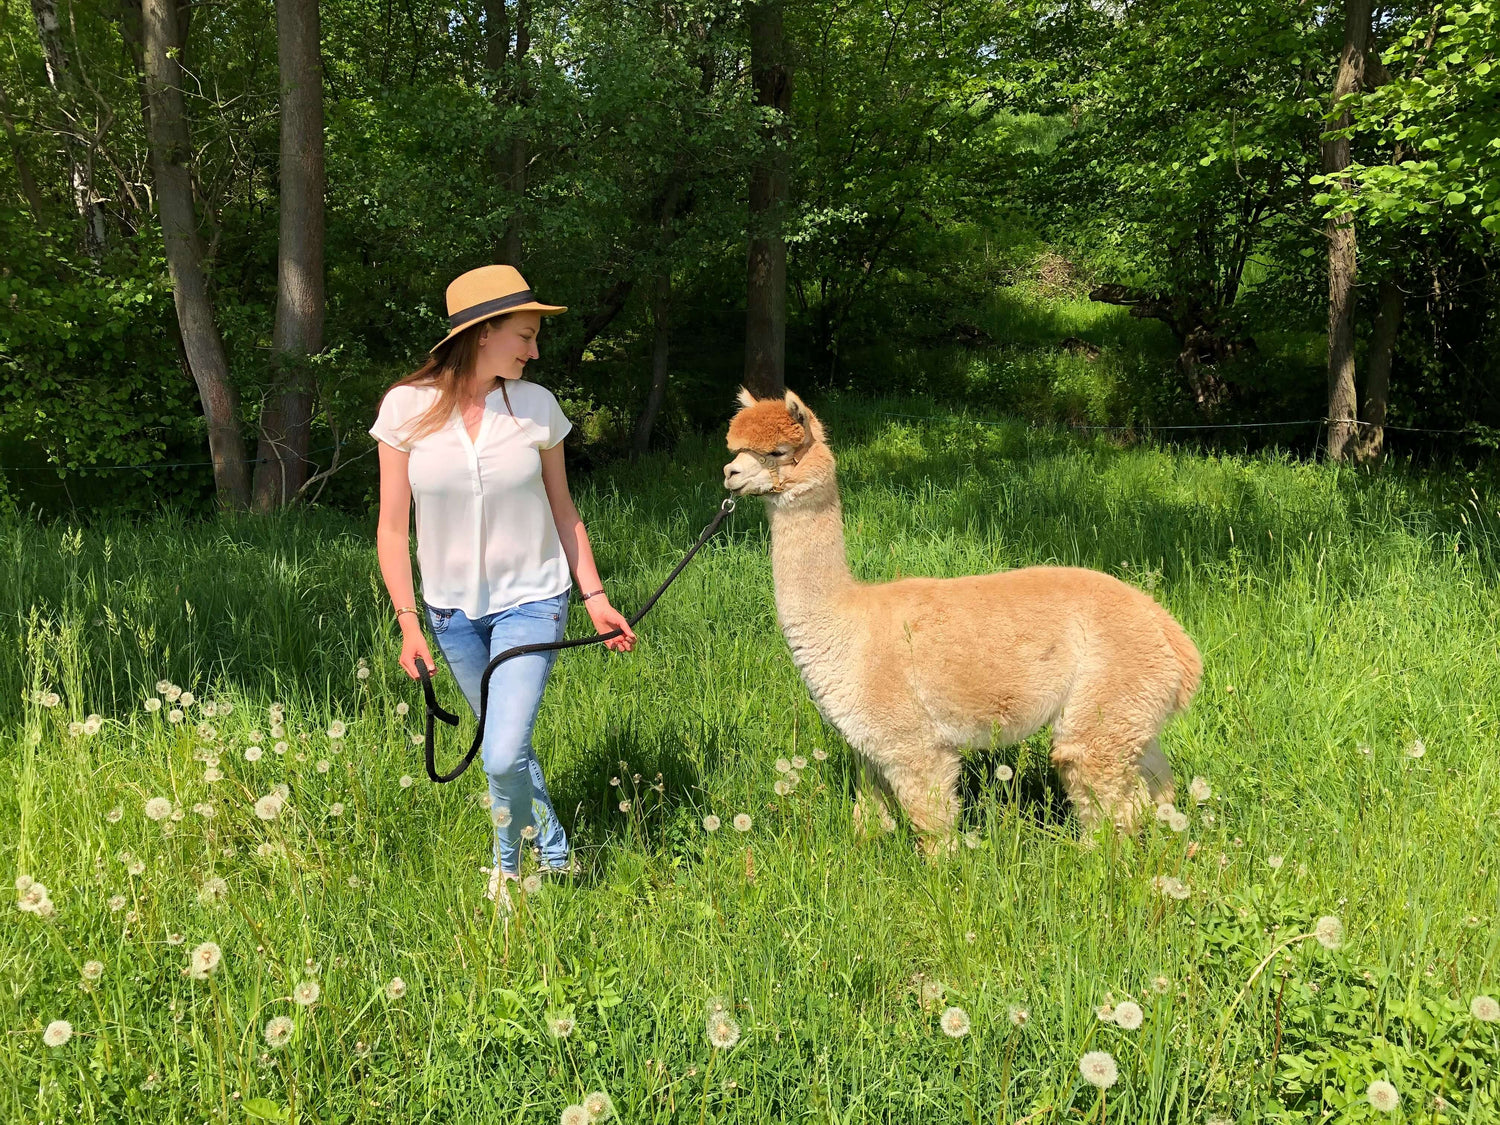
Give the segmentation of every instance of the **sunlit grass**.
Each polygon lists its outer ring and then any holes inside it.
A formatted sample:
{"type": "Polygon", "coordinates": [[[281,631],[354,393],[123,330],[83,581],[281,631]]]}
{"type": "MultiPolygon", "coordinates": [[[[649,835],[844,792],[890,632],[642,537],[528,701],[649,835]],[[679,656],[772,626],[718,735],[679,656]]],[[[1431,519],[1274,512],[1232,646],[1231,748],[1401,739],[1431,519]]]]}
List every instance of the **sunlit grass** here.
{"type": "MultiPolygon", "coordinates": [[[[436,788],[421,776],[418,694],[394,665],[395,638],[375,568],[370,522],[323,513],[293,519],[0,528],[1,698],[6,869],[43,883],[55,912],[12,911],[0,936],[7,977],[0,1119],[233,1122],[280,1114],[310,1121],[551,1121],[602,1089],[623,1121],[1388,1120],[1366,1098],[1372,1081],[1396,1086],[1405,1120],[1495,1121],[1497,1030],[1469,1006],[1500,988],[1500,924],[1496,496],[1468,482],[1113,445],[937,417],[908,401],[821,403],[840,460],[851,561],[860,578],[962,573],[1043,562],[1097,566],[1152,590],[1180,618],[1205,654],[1204,690],[1166,735],[1188,828],[1153,822],[1138,840],[1086,846],[1049,781],[1042,738],[974,765],[959,855],[935,868],[920,860],[907,833],[859,844],[849,834],[849,752],[809,703],[775,627],[763,516],[748,503],[647,619],[632,657],[584,649],[559,660],[536,740],[587,875],[522,896],[508,923],[483,900],[488,827],[479,774],[436,788]],[[1079,1066],[1096,1049],[1111,1054],[1119,1081],[1096,1090],[1079,1066]],[[806,758],[791,793],[776,795],[776,759],[806,758]],[[1323,915],[1343,923],[1343,947],[1328,951],[1312,934],[1323,915]],[[222,950],[215,971],[194,980],[192,954],[206,941],[222,950]],[[163,679],[193,694],[146,710],[163,679]],[[71,1023],[68,1042],[45,1045],[54,1020],[71,1023]],[[1201,804],[1186,793],[1194,776],[1211,790],[1201,804]]],[[[718,507],[721,449],[691,442],[677,453],[594,477],[577,488],[615,603],[630,609],[653,588],[718,507]]]]}

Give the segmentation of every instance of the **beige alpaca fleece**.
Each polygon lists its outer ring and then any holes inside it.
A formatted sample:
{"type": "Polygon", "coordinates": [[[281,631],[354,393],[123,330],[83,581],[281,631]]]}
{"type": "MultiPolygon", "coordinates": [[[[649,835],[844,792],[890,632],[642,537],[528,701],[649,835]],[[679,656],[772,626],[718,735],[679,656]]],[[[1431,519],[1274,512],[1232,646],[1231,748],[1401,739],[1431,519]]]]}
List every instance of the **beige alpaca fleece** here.
{"type": "Polygon", "coordinates": [[[1086,830],[1108,822],[1124,832],[1135,827],[1141,810],[1174,800],[1171,770],[1157,743],[1164,722],[1187,706],[1201,677],[1200,654],[1176,621],[1146,594],[1100,571],[1043,566],[962,578],[910,578],[878,584],[856,582],[848,570],[834,460],[820,423],[795,394],[759,401],[741,391],[741,408],[729,427],[725,487],[736,496],[764,495],[771,529],[771,555],[778,617],[795,662],[821,712],[848,739],[858,758],[854,820],[861,831],[894,826],[886,799],[894,797],[933,850],[950,844],[958,811],[957,785],[963,748],[1013,743],[1050,724],[1053,736],[1052,760],[1086,830]]]}

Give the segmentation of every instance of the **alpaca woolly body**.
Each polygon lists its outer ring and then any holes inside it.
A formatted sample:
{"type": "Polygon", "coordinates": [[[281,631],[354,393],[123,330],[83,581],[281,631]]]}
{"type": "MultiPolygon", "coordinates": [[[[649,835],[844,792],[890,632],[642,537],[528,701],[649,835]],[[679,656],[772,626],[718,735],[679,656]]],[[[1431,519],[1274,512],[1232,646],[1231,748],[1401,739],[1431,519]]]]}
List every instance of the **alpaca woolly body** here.
{"type": "Polygon", "coordinates": [[[1202,672],[1197,651],[1175,620],[1149,596],[1109,575],[1081,568],[1037,567],[963,578],[908,578],[886,583],[857,583],[848,569],[834,460],[816,418],[790,393],[785,400],[748,400],[731,425],[728,445],[738,454],[724,472],[731,492],[764,495],[771,529],[771,557],[778,619],[795,663],[820,711],[846,738],[859,757],[855,819],[861,830],[893,826],[888,800],[894,797],[933,849],[948,845],[955,825],[962,749],[1017,742],[1051,723],[1054,764],[1086,829],[1105,822],[1130,831],[1143,808],[1173,799],[1171,771],[1156,742],[1166,718],[1187,706],[1202,672]]]}

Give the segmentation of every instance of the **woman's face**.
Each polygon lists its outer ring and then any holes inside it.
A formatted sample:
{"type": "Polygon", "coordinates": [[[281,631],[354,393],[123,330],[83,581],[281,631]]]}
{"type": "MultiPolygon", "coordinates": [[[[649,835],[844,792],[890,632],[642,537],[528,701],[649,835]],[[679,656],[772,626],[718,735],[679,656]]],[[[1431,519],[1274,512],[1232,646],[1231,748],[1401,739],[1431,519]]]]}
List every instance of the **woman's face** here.
{"type": "Polygon", "coordinates": [[[537,341],[541,324],[541,315],[533,310],[511,314],[498,324],[486,326],[481,330],[476,368],[476,373],[481,380],[499,378],[512,380],[523,378],[526,362],[539,357],[537,341]]]}

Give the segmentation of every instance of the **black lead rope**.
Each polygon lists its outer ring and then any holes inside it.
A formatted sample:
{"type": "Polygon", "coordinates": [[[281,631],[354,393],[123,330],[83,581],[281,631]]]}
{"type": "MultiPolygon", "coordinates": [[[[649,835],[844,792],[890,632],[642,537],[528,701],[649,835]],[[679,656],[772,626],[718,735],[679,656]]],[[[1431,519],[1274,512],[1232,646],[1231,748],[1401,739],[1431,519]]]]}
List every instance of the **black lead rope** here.
{"type": "MultiPolygon", "coordinates": [[[[458,726],[459,717],[438,704],[426,663],[419,656],[415,661],[425,700],[425,762],[428,775],[435,784],[451,782],[463,774],[481,750],[488,700],[488,686],[495,670],[506,661],[522,655],[581,647],[604,642],[623,635],[617,628],[607,633],[554,642],[523,645],[506,650],[491,659],[483,672],[480,685],[480,708],[476,733],[467,754],[451,772],[439,774],[435,759],[435,721],[439,719],[451,726],[458,726]]],[[[734,510],[736,502],[731,497],[723,502],[718,512],[693,546],[640,609],[627,620],[632,629],[644,618],[692,559],[734,510]]]]}

